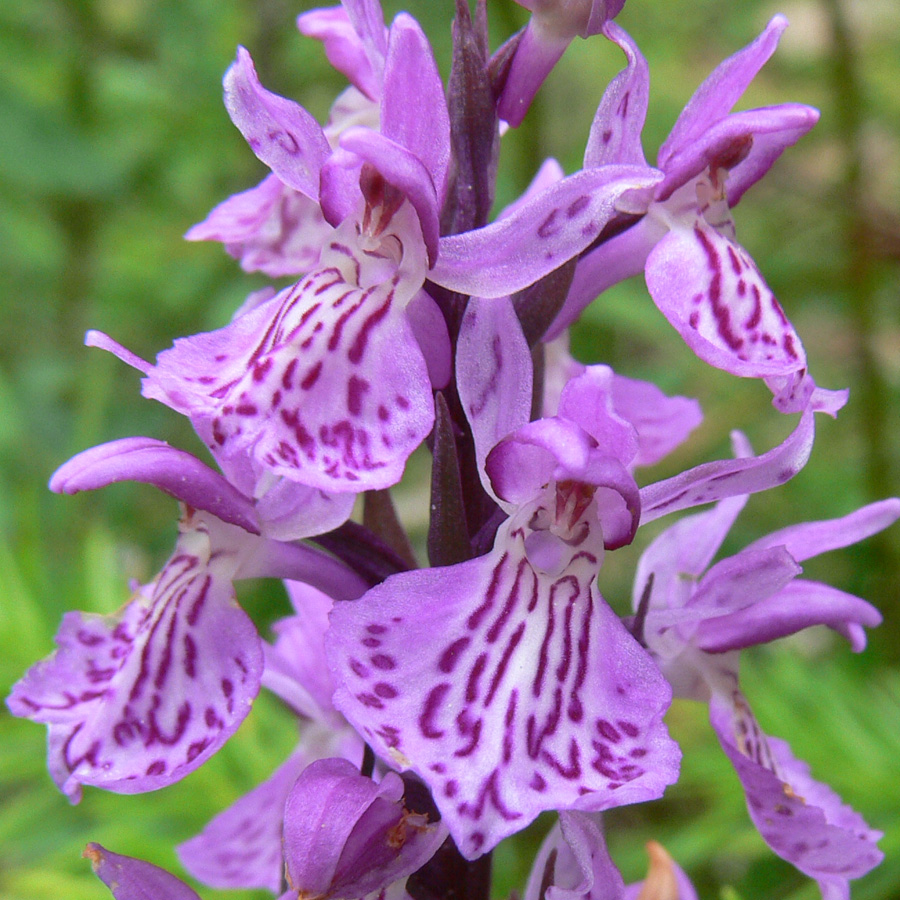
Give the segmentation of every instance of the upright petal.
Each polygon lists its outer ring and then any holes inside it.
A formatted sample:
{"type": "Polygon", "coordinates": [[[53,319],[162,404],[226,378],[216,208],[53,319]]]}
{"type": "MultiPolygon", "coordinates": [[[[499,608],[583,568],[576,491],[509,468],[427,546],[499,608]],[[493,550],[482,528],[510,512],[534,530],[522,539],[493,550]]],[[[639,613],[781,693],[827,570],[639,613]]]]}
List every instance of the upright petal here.
{"type": "Polygon", "coordinates": [[[646,164],[641,141],[641,134],[645,121],[649,98],[649,70],[646,60],[630,36],[615,23],[609,22],[604,28],[605,35],[620,47],[626,55],[627,67],[610,82],[594,116],[584,155],[584,168],[612,164],[646,164]]]}
{"type": "Polygon", "coordinates": [[[352,84],[372,100],[380,98],[386,45],[384,24],[379,3],[375,0],[365,0],[365,2],[348,3],[341,7],[311,10],[298,16],[297,25],[301,34],[321,40],[327,57],[333,67],[344,74],[352,84]]]}
{"type": "Polygon", "coordinates": [[[498,298],[493,301],[472,298],[468,303],[459,331],[456,359],[456,376],[458,390],[463,409],[472,431],[479,474],[486,491],[494,493],[483,467],[488,454],[503,437],[528,422],[531,412],[533,367],[530,353],[512,304],[508,298],[498,298]]]}
{"type": "Polygon", "coordinates": [[[307,766],[290,791],[285,808],[284,845],[288,883],[304,897],[363,897],[408,876],[427,862],[446,838],[446,829],[439,823],[429,822],[427,815],[406,808],[403,781],[390,771],[379,784],[361,775],[356,767],[345,759],[322,759],[307,766]]]}
{"type": "Polygon", "coordinates": [[[726,116],[765,63],[775,51],[779,40],[788,23],[784,16],[779,15],[772,18],[762,33],[750,44],[721,63],[699,87],[688,103],[659,152],[658,163],[661,168],[667,168],[671,157],[708,128],[711,123],[726,116]]]}
{"type": "Polygon", "coordinates": [[[610,858],[602,833],[593,815],[573,811],[562,811],[557,823],[547,836],[537,854],[524,895],[524,900],[623,900],[625,886],[621,874],[610,858]]]}
{"type": "Polygon", "coordinates": [[[439,207],[443,202],[450,159],[450,124],[443,86],[429,42],[418,23],[406,13],[400,13],[392,24],[385,67],[385,77],[381,108],[381,130],[385,137],[399,144],[421,161],[431,176],[439,207]]]}
{"type": "Polygon", "coordinates": [[[320,126],[304,108],[291,101],[265,90],[259,83],[250,55],[244,48],[239,48],[236,62],[229,68],[224,80],[226,106],[233,122],[245,137],[254,153],[277,175],[281,182],[314,200],[318,198],[320,169],[330,152],[329,144],[320,126]]]}

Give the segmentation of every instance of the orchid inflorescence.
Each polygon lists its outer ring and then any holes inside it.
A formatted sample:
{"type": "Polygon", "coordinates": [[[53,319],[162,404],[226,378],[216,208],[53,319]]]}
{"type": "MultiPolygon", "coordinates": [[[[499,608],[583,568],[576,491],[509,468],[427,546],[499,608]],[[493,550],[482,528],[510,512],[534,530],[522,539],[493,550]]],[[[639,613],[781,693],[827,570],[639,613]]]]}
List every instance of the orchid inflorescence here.
{"type": "MultiPolygon", "coordinates": [[[[878,834],[793,756],[786,742],[763,734],[737,681],[739,650],[823,624],[861,651],[881,614],[865,600],[799,576],[804,559],[864,540],[900,518],[900,499],[883,500],[833,520],[791,525],[713,562],[747,497],[791,480],[811,456],[817,412],[836,416],[848,394],[816,386],[799,336],[747,251],[736,240],[731,208],[818,119],[817,110],[795,103],[731,112],[788,25],[781,15],[700,84],[649,166],[640,141],[650,93],[647,62],[630,36],[614,21],[623,1],[518,0],[533,13],[527,26],[491,55],[485,2],[456,1],[452,68],[446,89],[421,26],[405,12],[386,25],[378,0],[348,0],[299,15],[298,24],[350,81],[323,128],[303,107],[263,88],[243,47],[224,79],[227,112],[270,174],[258,185],[225,200],[186,236],[221,242],[245,269],[295,281],[253,294],[222,329],[178,339],[150,364],[98,331],[86,337],[144,374],[142,393],[187,416],[221,471],[159,440],[138,436],[87,449],[52,475],[51,490],[71,494],[125,480],[148,482],[182,502],[178,539],[162,571],[113,616],[67,613],[53,655],[29,669],[7,700],[12,713],[47,724],[49,773],[73,803],[86,785],[132,794],[171,785],[207,761],[241,725],[262,686],[275,693],[298,716],[299,743],[275,773],[178,849],[185,869],[214,888],[264,888],[283,899],[488,897],[490,850],[550,810],[559,814],[523,887],[525,898],[694,898],[687,876],[657,843],[645,883],[627,886],[606,851],[600,814],[610,808],[657,799],[678,779],[681,753],[663,721],[674,695],[708,703],[712,726],[744,789],[750,816],[771,849],[818,883],[826,900],[849,897],[849,882],[878,864],[878,834]],[[728,373],[763,380],[778,411],[800,417],[788,439],[758,456],[741,433],[732,433],[733,455],[654,482],[637,475],[684,443],[703,418],[697,402],[568,354],[567,329],[605,289],[643,270],[652,301],[699,359],[728,373]],[[543,80],[575,36],[617,45],[627,62],[599,99],[580,170],[570,175],[548,159],[521,197],[490,221],[501,135],[520,124],[543,80]],[[432,457],[427,567],[420,567],[389,497],[412,453],[424,444],[432,457]],[[641,525],[699,505],[707,509],[675,520],[646,547],[635,572],[632,615],[620,617],[597,586],[605,555],[631,543],[641,525]],[[294,611],[265,641],[234,598],[237,578],[284,578],[294,611]],[[363,525],[349,518],[362,495],[363,525]]],[[[161,868],[90,845],[85,853],[117,898],[196,898],[194,890],[161,868]]]]}

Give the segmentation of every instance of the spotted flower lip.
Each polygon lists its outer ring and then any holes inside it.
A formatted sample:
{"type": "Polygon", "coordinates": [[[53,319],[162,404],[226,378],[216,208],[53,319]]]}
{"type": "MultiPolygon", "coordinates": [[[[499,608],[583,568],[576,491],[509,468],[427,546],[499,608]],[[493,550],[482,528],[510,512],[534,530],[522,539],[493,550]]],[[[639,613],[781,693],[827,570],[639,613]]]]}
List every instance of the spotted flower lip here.
{"type": "Polygon", "coordinates": [[[100,786],[121,793],[145,792],[173,783],[201,765],[227,741],[248,713],[259,688],[263,661],[259,639],[253,624],[235,602],[232,581],[239,569],[246,542],[260,540],[233,526],[188,517],[173,554],[153,584],[143,587],[118,615],[109,617],[71,612],[65,616],[56,639],[58,649],[50,658],[34,665],[15,686],[7,702],[13,714],[48,724],[48,767],[55,782],[73,803],[80,799],[82,785],[100,786]]]}
{"type": "Polygon", "coordinates": [[[710,719],[723,749],[734,766],[745,792],[750,816],[766,843],[780,856],[818,882],[824,898],[850,900],[849,880],[863,876],[882,861],[884,855],[876,845],[883,834],[871,828],[826,785],[812,779],[808,765],[794,757],[787,742],[763,734],[741,693],[735,690],[730,696],[715,693],[710,704],[710,719]]]}
{"type": "MultiPolygon", "coordinates": [[[[819,117],[817,110],[797,103],[731,113],[732,107],[773,52],[788,21],[777,15],[756,40],[721,64],[697,90],[660,149],[657,164],[664,175],[638,223],[585,255],[580,261],[563,310],[548,331],[547,340],[556,337],[592,299],[614,283],[644,270],[651,297],[688,345],[705,362],[740,376],[764,378],[775,396],[773,402],[782,412],[799,412],[808,405],[833,414],[846,401],[846,394],[819,390],[807,373],[805,353],[798,335],[748,253],[736,242],[730,210],[786,149],[811,129],[819,117]]],[[[649,75],[646,62],[629,36],[614,23],[607,23],[603,32],[624,50],[629,65],[610,85],[596,114],[585,155],[585,166],[643,162],[640,136],[647,108],[649,75]]]]}
{"type": "MultiPolygon", "coordinates": [[[[562,392],[558,417],[519,425],[484,456],[483,477],[508,515],[487,555],[461,564],[394,575],[355,602],[335,608],[327,641],[329,661],[338,686],[334,702],[386,762],[416,771],[431,788],[444,820],[464,855],[476,857],[547,809],[597,810],[658,796],[674,776],[679,756],[661,721],[670,699],[657,670],[600,596],[595,583],[605,550],[626,543],[632,537],[640,509],[637,487],[626,468],[641,447],[634,426],[612,412],[610,370],[584,372],[562,392]]],[[[478,336],[493,348],[493,367],[480,369],[460,361],[457,372],[464,409],[472,414],[476,445],[488,443],[528,410],[527,397],[515,391],[512,410],[504,409],[487,383],[503,386],[515,380],[529,352],[504,303],[478,303],[462,322],[460,346],[478,336]]],[[[807,412],[794,436],[767,455],[700,466],[679,478],[645,489],[651,517],[688,505],[712,501],[748,486],[759,491],[798,471],[812,444],[812,412],[807,412]]]]}

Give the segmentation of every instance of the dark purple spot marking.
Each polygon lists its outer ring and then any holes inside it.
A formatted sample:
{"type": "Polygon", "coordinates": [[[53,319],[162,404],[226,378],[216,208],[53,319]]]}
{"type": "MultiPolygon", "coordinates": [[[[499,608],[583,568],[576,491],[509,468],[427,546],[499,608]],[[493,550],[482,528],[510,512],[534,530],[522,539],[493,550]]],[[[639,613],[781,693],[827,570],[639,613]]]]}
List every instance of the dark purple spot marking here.
{"type": "Polygon", "coordinates": [[[461,657],[463,651],[471,643],[471,638],[467,636],[463,636],[452,643],[444,650],[439,659],[438,664],[438,669],[443,673],[450,674],[453,670],[461,657]]]}
{"type": "Polygon", "coordinates": [[[567,218],[572,219],[574,218],[586,208],[587,208],[590,202],[590,198],[587,196],[581,196],[571,203],[566,212],[567,218]]]}
{"type": "Polygon", "coordinates": [[[300,387],[304,390],[308,391],[315,385],[321,373],[322,367],[322,361],[320,360],[313,365],[307,372],[300,384],[300,387]]]}
{"type": "Polygon", "coordinates": [[[640,732],[639,727],[630,722],[622,720],[617,720],[616,723],[621,730],[625,734],[629,737],[633,738],[637,737],[640,732]]]}
{"type": "Polygon", "coordinates": [[[379,682],[374,687],[375,694],[380,697],[386,699],[392,699],[397,697],[399,693],[397,689],[388,683],[384,682],[379,682]]]}
{"type": "Polygon", "coordinates": [[[596,723],[597,730],[600,735],[607,740],[613,743],[618,743],[622,737],[619,731],[609,722],[603,719],[598,719],[596,723]]]}
{"type": "Polygon", "coordinates": [[[546,239],[553,236],[557,232],[559,227],[556,223],[557,217],[559,210],[554,208],[539,226],[537,230],[538,237],[542,239],[546,239]]]}
{"type": "Polygon", "coordinates": [[[355,659],[351,659],[349,663],[351,670],[359,677],[365,679],[369,677],[371,673],[369,669],[359,661],[355,659]]]}
{"type": "Polygon", "coordinates": [[[388,654],[379,653],[371,656],[370,661],[375,668],[382,670],[389,671],[395,669],[397,666],[396,660],[388,654]]]}
{"type": "Polygon", "coordinates": [[[350,414],[354,416],[358,416],[362,413],[363,399],[364,395],[370,388],[370,383],[366,380],[355,375],[351,375],[348,381],[347,392],[347,407],[350,414]]]}
{"type": "Polygon", "coordinates": [[[445,732],[434,725],[433,720],[451,687],[450,683],[441,683],[430,690],[427,696],[418,721],[420,732],[426,739],[437,739],[442,738],[445,732]]]}

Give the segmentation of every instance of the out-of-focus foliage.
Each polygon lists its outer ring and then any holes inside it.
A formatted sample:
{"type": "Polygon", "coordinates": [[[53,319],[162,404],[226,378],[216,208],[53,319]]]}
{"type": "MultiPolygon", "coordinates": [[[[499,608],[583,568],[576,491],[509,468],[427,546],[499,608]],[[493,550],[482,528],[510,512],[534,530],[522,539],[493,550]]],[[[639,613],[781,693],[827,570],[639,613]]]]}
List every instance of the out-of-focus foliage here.
{"type": "MultiPolygon", "coordinates": [[[[322,119],[342,82],[328,67],[318,45],[296,35],[292,17],[315,4],[268,0],[34,0],[0,4],[0,425],[0,693],[52,647],[52,636],[65,609],[113,611],[126,599],[129,580],[150,577],[173,540],[175,506],[149,488],[118,486],[91,497],[58,498],[44,489],[51,471],[73,453],[104,440],[146,433],[200,453],[199,443],[178,416],[139,397],[139,376],[108,356],[80,345],[86,327],[100,328],[148,359],[180,335],[222,325],[246,294],[266,281],[243,273],[219,246],[184,243],[181,234],[226,195],[254,184],[264,173],[221,107],[220,79],[240,42],[251,50],[266,86],[300,100],[322,119]]],[[[823,121],[739,206],[738,231],[803,336],[816,378],[825,387],[851,386],[851,403],[836,422],[822,421],[812,461],[795,482],[751,501],[728,551],[788,522],[841,515],[868,501],[899,492],[900,398],[900,9],[893,0],[790,0],[786,3],[630,0],[619,20],[635,36],[651,63],[652,95],[645,149],[650,159],[694,87],[717,62],[752,38],[773,12],[784,11],[793,22],[777,54],[742,102],[751,106],[796,100],[820,106],[823,121]]],[[[895,800],[900,737],[900,540],[896,528],[881,538],[808,564],[806,573],[876,601],[887,618],[864,658],[850,659],[846,648],[818,634],[747,655],[746,689],[766,730],[781,735],[877,827],[885,830],[886,863],[853,887],[856,900],[887,900],[900,894],[900,831],[895,800]]],[[[294,742],[291,719],[264,697],[238,735],[212,762],[175,787],[158,794],[126,797],[90,791],[76,809],[54,790],[44,768],[43,730],[0,711],[0,897],[16,900],[101,898],[107,895],[78,854],[88,839],[178,870],[172,846],[197,832],[208,818],[268,774],[294,742]]],[[[694,877],[704,897],[814,898],[816,889],[768,852],[749,824],[737,783],[698,707],[675,704],[670,726],[685,748],[684,780],[660,803],[610,815],[607,833],[628,880],[640,876],[644,840],[660,838],[694,877]]],[[[578,355],[702,399],[708,421],[670,468],[727,452],[727,430],[742,427],[760,450],[777,442],[790,425],[770,409],[765,389],[710,370],[692,358],[635,279],[592,306],[573,340],[578,355]]],[[[599,38],[572,45],[520,131],[504,138],[499,203],[521,191],[545,154],[557,155],[568,172],[578,168],[593,109],[622,60],[614,47],[599,38]]],[[[447,74],[452,0],[411,0],[405,6],[422,20],[447,74]]],[[[498,893],[522,888],[532,846],[526,840],[496,853],[498,893]]],[[[638,547],[612,555],[600,582],[611,602],[623,608],[638,547]]],[[[489,0],[495,45],[527,16],[512,0],[489,0]]],[[[269,589],[245,598],[261,626],[285,610],[285,598],[269,589]]],[[[423,519],[425,503],[403,487],[401,510],[423,519]]],[[[402,7],[398,0],[384,0],[388,16],[402,7]]],[[[547,821],[526,835],[536,843],[547,821]]]]}

